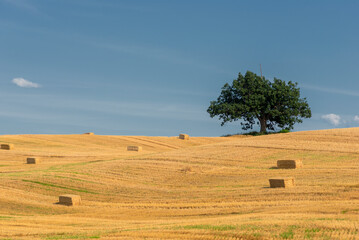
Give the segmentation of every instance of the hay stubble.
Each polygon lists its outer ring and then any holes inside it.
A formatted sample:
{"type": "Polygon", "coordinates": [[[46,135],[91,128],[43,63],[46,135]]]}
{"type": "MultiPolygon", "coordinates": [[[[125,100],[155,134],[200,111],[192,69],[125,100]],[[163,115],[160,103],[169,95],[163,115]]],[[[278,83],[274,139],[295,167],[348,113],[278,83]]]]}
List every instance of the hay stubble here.
{"type": "Polygon", "coordinates": [[[93,136],[89,138],[84,135],[39,135],[1,136],[0,141],[16,143],[15,151],[2,151],[0,173],[0,237],[10,239],[54,239],[69,236],[80,238],[95,236],[107,239],[284,239],[289,236],[295,239],[358,239],[359,201],[359,184],[357,176],[359,169],[359,128],[350,129],[304,132],[245,138],[201,138],[191,137],[191,141],[179,141],[177,137],[149,137],[93,136]],[[268,188],[268,180],[271,176],[292,177],[296,178],[296,188],[268,188]],[[56,204],[59,196],[64,193],[81,195],[82,203],[74,208],[62,207],[56,204]],[[272,164],[280,159],[303,159],[303,169],[274,169],[272,164]],[[47,162],[29,166],[23,162],[24,156],[45,157],[47,162]],[[140,145],[146,147],[142,153],[128,152],[125,146],[140,145]]]}

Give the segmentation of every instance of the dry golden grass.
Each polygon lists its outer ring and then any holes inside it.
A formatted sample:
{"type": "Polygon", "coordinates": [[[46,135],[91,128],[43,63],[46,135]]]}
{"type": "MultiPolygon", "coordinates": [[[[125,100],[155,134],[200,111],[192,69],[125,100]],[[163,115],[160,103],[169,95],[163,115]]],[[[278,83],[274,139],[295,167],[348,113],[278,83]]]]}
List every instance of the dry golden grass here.
{"type": "Polygon", "coordinates": [[[192,137],[187,142],[175,137],[150,137],[66,135],[32,135],[0,136],[0,141],[17,145],[13,151],[0,151],[0,239],[213,239],[359,239],[359,128],[303,132],[253,137],[239,137],[217,138],[192,137]],[[274,176],[295,177],[296,186],[292,188],[269,188],[268,179],[274,176]],[[73,208],[56,204],[59,196],[65,194],[81,195],[82,204],[73,208]],[[276,162],[281,159],[302,159],[303,167],[299,169],[276,169],[276,162]],[[26,164],[25,157],[41,157],[41,164],[26,164]],[[126,151],[128,145],[143,146],[143,152],[126,151]]]}

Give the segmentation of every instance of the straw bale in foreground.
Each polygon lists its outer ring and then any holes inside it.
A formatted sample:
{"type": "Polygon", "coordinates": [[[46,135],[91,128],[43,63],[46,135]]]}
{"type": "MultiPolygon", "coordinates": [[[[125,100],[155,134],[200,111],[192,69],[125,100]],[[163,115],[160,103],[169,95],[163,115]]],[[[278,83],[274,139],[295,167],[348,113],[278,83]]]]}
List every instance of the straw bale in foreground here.
{"type": "Polygon", "coordinates": [[[271,189],[272,188],[284,188],[293,187],[295,186],[295,182],[293,177],[289,177],[285,178],[273,178],[269,179],[271,189]]]}
{"type": "Polygon", "coordinates": [[[14,149],[14,145],[12,144],[1,144],[0,147],[1,145],[1,149],[7,150],[11,150],[14,149]]]}
{"type": "Polygon", "coordinates": [[[40,160],[39,158],[30,157],[28,158],[27,159],[27,164],[37,164],[41,161],[40,160]]]}
{"type": "Polygon", "coordinates": [[[80,205],[81,203],[81,197],[79,195],[65,194],[67,195],[63,195],[59,196],[59,204],[69,206],[73,206],[80,205]]]}
{"type": "Polygon", "coordinates": [[[302,168],[303,164],[301,160],[278,160],[277,163],[277,168],[280,169],[289,169],[302,168]]]}

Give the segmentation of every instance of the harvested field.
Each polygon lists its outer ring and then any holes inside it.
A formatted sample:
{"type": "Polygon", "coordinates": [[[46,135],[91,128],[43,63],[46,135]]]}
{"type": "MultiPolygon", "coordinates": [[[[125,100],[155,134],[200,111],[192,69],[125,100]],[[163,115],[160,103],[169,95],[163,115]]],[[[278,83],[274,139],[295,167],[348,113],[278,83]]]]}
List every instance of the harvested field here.
{"type": "Polygon", "coordinates": [[[0,136],[0,141],[15,144],[16,148],[11,151],[0,151],[0,239],[212,239],[359,239],[359,128],[345,129],[301,132],[253,137],[220,137],[216,138],[192,137],[190,141],[181,141],[177,137],[106,136],[94,135],[90,137],[83,135],[26,135],[0,136]],[[294,177],[296,186],[292,188],[270,188],[267,180],[274,176],[294,177]],[[278,159],[303,159],[303,168],[293,169],[278,169],[273,167],[278,159]],[[81,205],[74,207],[58,205],[59,196],[64,194],[81,195],[81,205]],[[38,157],[47,159],[40,164],[24,164],[25,157],[38,157]],[[126,151],[127,146],[143,146],[143,152],[126,151]]]}

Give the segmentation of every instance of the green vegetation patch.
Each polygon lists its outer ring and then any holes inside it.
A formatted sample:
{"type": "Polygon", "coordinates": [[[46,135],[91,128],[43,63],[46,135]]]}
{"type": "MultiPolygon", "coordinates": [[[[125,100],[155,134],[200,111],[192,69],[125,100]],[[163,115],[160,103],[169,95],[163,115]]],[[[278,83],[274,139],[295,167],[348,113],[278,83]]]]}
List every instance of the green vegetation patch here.
{"type": "Polygon", "coordinates": [[[242,230],[249,230],[253,231],[260,230],[263,228],[260,226],[249,224],[244,224],[246,225],[241,225],[240,228],[242,230]]]}
{"type": "Polygon", "coordinates": [[[70,163],[61,165],[53,166],[49,168],[46,170],[44,171],[51,172],[62,171],[62,170],[71,168],[77,166],[82,166],[95,163],[106,161],[107,160],[93,160],[95,161],[80,162],[74,163],[70,163]]]}
{"type": "Polygon", "coordinates": [[[346,210],[342,210],[341,213],[344,214],[348,213],[350,210],[348,209],[344,209],[346,210]]]}
{"type": "Polygon", "coordinates": [[[265,169],[267,168],[259,167],[245,166],[245,169],[265,169]]]}
{"type": "Polygon", "coordinates": [[[280,234],[279,237],[283,239],[292,239],[294,238],[294,234],[293,230],[297,228],[297,226],[293,225],[291,226],[289,226],[288,230],[280,234]]]}
{"type": "Polygon", "coordinates": [[[37,181],[27,180],[23,179],[22,181],[24,182],[28,182],[38,184],[44,186],[53,187],[63,189],[70,190],[78,192],[81,192],[93,194],[97,194],[99,193],[92,192],[87,190],[81,189],[70,188],[68,187],[56,185],[55,184],[45,183],[37,181]]]}
{"type": "Polygon", "coordinates": [[[14,177],[21,176],[30,176],[32,171],[23,171],[19,172],[10,172],[0,173],[0,176],[14,177]]]}
{"type": "Polygon", "coordinates": [[[304,238],[307,239],[313,239],[314,236],[315,238],[316,233],[320,232],[320,229],[318,228],[309,228],[311,229],[306,229],[305,232],[304,238]]]}
{"type": "Polygon", "coordinates": [[[94,235],[90,236],[86,235],[56,235],[52,236],[48,236],[43,239],[57,239],[55,240],[60,239],[98,239],[101,237],[98,235],[94,235]]]}
{"type": "Polygon", "coordinates": [[[338,221],[341,221],[348,220],[350,219],[342,218],[316,218],[314,219],[310,219],[312,220],[327,221],[336,221],[334,220],[338,221]]]}
{"type": "Polygon", "coordinates": [[[224,231],[235,230],[237,227],[233,225],[189,225],[185,226],[179,227],[181,229],[202,229],[207,230],[224,231]]]}
{"type": "Polygon", "coordinates": [[[49,176],[57,178],[66,179],[67,179],[75,181],[78,181],[90,183],[100,184],[97,182],[92,181],[81,179],[75,178],[63,176],[55,175],[43,175],[45,176],[49,176]]]}
{"type": "Polygon", "coordinates": [[[63,165],[63,167],[68,167],[77,166],[81,166],[91,164],[106,161],[104,160],[96,160],[92,161],[84,162],[75,163],[71,163],[63,165]]]}
{"type": "Polygon", "coordinates": [[[0,220],[8,220],[13,218],[15,217],[7,216],[0,216],[0,220]]]}

